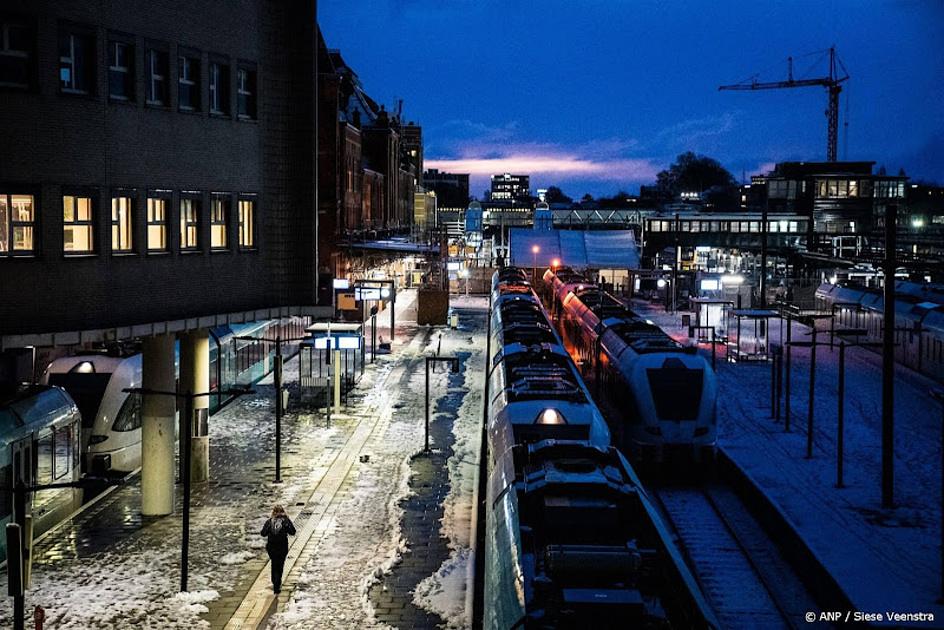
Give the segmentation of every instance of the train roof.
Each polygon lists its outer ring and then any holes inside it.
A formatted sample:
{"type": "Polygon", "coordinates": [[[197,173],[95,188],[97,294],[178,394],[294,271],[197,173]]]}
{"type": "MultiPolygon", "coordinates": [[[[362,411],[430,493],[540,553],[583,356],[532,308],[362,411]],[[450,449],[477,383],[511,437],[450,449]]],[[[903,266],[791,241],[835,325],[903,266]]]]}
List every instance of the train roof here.
{"type": "Polygon", "coordinates": [[[7,442],[15,437],[23,427],[40,424],[45,425],[51,424],[65,417],[78,413],[74,402],[65,391],[58,387],[41,385],[32,385],[21,388],[13,393],[0,398],[0,441],[7,442]]]}
{"type": "Polygon", "coordinates": [[[626,318],[622,319],[612,319],[604,321],[605,330],[618,337],[637,353],[644,353],[674,351],[684,351],[684,347],[657,326],[639,318],[626,318]]]}
{"type": "Polygon", "coordinates": [[[497,354],[495,360],[503,360],[505,373],[505,390],[509,403],[532,400],[553,401],[566,401],[576,403],[588,403],[584,388],[568,354],[557,344],[543,344],[528,346],[510,346],[497,354]]]}

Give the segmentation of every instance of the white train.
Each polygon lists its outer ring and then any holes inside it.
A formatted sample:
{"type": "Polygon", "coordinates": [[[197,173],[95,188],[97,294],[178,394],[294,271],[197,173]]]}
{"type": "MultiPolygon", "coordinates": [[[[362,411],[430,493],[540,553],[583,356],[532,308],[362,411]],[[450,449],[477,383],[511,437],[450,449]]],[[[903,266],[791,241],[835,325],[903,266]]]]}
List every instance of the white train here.
{"type": "Polygon", "coordinates": [[[710,461],[714,455],[717,439],[717,379],[705,359],[679,344],[656,326],[635,314],[619,301],[579,274],[569,269],[548,270],[544,276],[552,309],[558,316],[559,326],[566,340],[571,344],[586,375],[606,399],[618,420],[612,428],[616,434],[616,444],[636,459],[662,461],[672,452],[681,452],[697,461],[710,461]]]}
{"type": "MultiPolygon", "coordinates": [[[[939,381],[944,381],[944,285],[896,281],[895,348],[896,361],[916,371],[939,381]]],[[[863,329],[867,332],[862,341],[880,342],[883,336],[884,298],[883,290],[855,285],[823,283],[815,293],[818,308],[834,313],[833,329],[863,329]]]]}
{"type": "Polygon", "coordinates": [[[607,426],[524,274],[518,269],[503,269],[493,277],[491,333],[488,363],[488,477],[485,513],[485,590],[490,599],[485,608],[484,627],[492,630],[512,628],[716,628],[718,623],[630,464],[611,443],[607,426]]]}
{"type": "Polygon", "coordinates": [[[127,473],[137,469],[141,460],[141,403],[139,395],[126,393],[122,390],[141,386],[142,354],[119,355],[95,354],[90,353],[56,359],[48,367],[43,378],[44,383],[58,386],[68,391],[78,406],[82,419],[83,470],[98,477],[110,472],[127,473]]]}

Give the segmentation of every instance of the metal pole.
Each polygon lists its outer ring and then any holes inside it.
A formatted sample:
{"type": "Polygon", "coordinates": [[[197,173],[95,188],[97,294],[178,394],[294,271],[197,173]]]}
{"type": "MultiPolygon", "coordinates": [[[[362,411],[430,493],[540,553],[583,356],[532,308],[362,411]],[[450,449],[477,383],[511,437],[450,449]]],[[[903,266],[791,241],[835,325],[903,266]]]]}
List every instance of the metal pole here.
{"type": "Polygon", "coordinates": [[[894,344],[895,318],[895,289],[897,205],[891,204],[886,206],[885,225],[884,311],[883,318],[884,327],[882,357],[882,447],[881,484],[882,506],[890,509],[894,504],[894,344]]]}
{"type": "Polygon", "coordinates": [[[777,373],[776,366],[777,363],[776,358],[776,354],[771,362],[770,387],[771,417],[775,419],[776,413],[776,371],[777,373]]]}
{"type": "Polygon", "coordinates": [[[787,320],[786,363],[785,386],[785,394],[784,403],[785,413],[784,417],[785,427],[785,432],[790,432],[791,414],[791,362],[792,348],[791,344],[792,334],[792,321],[789,317],[787,320]]]}
{"type": "Polygon", "coordinates": [[[844,437],[844,407],[845,385],[845,356],[846,346],[845,342],[841,340],[839,346],[839,370],[838,393],[837,426],[837,478],[836,487],[840,488],[844,487],[843,476],[844,437]]]}
{"type": "Polygon", "coordinates": [[[813,457],[813,432],[815,401],[814,399],[816,366],[817,332],[815,327],[816,323],[813,319],[812,339],[810,362],[809,396],[808,405],[807,438],[807,447],[806,458],[809,459],[813,457]]]}
{"type": "Polygon", "coordinates": [[[775,421],[779,423],[781,419],[782,382],[783,378],[783,346],[779,345],[776,350],[775,356],[776,368],[776,396],[775,417],[775,421]]]}
{"type": "Polygon", "coordinates": [[[391,320],[390,338],[392,344],[395,338],[395,286],[391,284],[391,296],[390,309],[391,320]]]}
{"type": "Polygon", "coordinates": [[[25,630],[25,575],[26,563],[25,552],[27,548],[26,538],[26,490],[24,482],[18,470],[13,472],[18,477],[14,487],[14,520],[19,525],[20,539],[21,558],[19,559],[21,568],[19,572],[23,584],[14,597],[14,630],[25,630]]]}
{"type": "Polygon", "coordinates": [[[372,339],[371,350],[371,362],[374,363],[376,356],[376,339],[377,341],[376,332],[376,313],[373,313],[371,320],[372,339]]]}
{"type": "Polygon", "coordinates": [[[711,353],[712,367],[712,371],[716,370],[716,332],[714,326],[712,326],[711,330],[712,336],[711,343],[712,355],[711,353]]]}
{"type": "Polygon", "coordinates": [[[192,391],[188,390],[185,397],[184,413],[181,417],[181,430],[185,431],[184,471],[183,485],[184,489],[181,558],[181,592],[188,592],[188,566],[190,526],[191,473],[191,456],[193,425],[193,396],[192,391]]]}
{"type": "Polygon", "coordinates": [[[768,252],[768,207],[769,201],[766,201],[762,210],[762,230],[761,253],[761,270],[759,278],[760,298],[760,307],[765,309],[767,304],[766,297],[766,290],[767,288],[766,275],[768,252]]]}
{"type": "Polygon", "coordinates": [[[426,357],[425,364],[425,429],[424,452],[428,453],[430,451],[429,442],[429,428],[430,420],[429,397],[429,366],[430,364],[429,357],[426,357]]]}
{"type": "Polygon", "coordinates": [[[283,410],[282,381],[283,359],[281,341],[281,336],[277,334],[276,343],[276,359],[274,373],[274,377],[276,389],[275,446],[275,483],[281,483],[281,425],[283,410]]]}

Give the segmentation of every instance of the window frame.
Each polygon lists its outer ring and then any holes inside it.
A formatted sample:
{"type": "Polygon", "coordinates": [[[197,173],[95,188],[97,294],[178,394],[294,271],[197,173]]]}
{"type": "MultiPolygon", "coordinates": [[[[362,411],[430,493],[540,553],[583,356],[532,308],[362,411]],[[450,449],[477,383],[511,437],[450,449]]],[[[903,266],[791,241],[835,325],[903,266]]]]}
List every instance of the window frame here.
{"type": "Polygon", "coordinates": [[[240,194],[237,199],[237,211],[236,215],[237,231],[237,244],[240,251],[252,251],[258,248],[256,234],[258,199],[257,194],[240,194]],[[249,203],[250,215],[248,225],[248,232],[249,240],[248,244],[244,242],[244,233],[245,223],[243,213],[244,203],[249,203]]]}
{"type": "Polygon", "coordinates": [[[114,32],[108,32],[107,37],[106,65],[107,85],[107,94],[109,102],[133,104],[137,101],[136,43],[133,36],[114,32]],[[127,94],[123,96],[114,94],[112,90],[112,73],[123,73],[127,94]],[[118,66],[116,49],[118,45],[124,46],[126,50],[126,66],[118,66]]]}
{"type": "Polygon", "coordinates": [[[172,192],[165,190],[150,190],[147,195],[145,205],[145,225],[146,229],[145,240],[145,250],[148,255],[162,255],[170,252],[170,235],[169,224],[170,214],[169,210],[172,202],[172,192]],[[152,228],[160,228],[162,240],[162,245],[158,247],[152,247],[151,240],[152,228]],[[161,218],[154,218],[151,210],[156,210],[159,206],[161,210],[161,218]]]}
{"type": "Polygon", "coordinates": [[[182,47],[178,47],[177,57],[178,61],[177,83],[178,97],[178,110],[187,113],[199,113],[203,110],[202,69],[203,65],[201,53],[196,50],[182,47]],[[184,93],[181,88],[188,85],[192,100],[191,104],[185,105],[182,97],[184,93]],[[184,72],[186,65],[188,72],[184,72]]]}
{"type": "Polygon", "coordinates": [[[26,73],[26,83],[0,82],[0,91],[28,92],[37,90],[36,68],[37,60],[37,31],[35,19],[29,16],[12,13],[0,13],[0,57],[5,57],[23,60],[26,73]],[[10,48],[10,26],[21,26],[26,31],[25,35],[28,41],[26,50],[10,48]]]}
{"type": "Polygon", "coordinates": [[[58,85],[59,94],[82,97],[93,97],[97,94],[98,44],[96,30],[90,26],[63,21],[58,24],[57,39],[57,61],[59,70],[58,85]],[[64,60],[61,49],[63,34],[70,38],[70,55],[69,60],[72,79],[72,87],[63,87],[62,73],[64,60]],[[83,64],[76,61],[75,37],[81,37],[87,39],[88,44],[87,57],[83,64]],[[83,68],[88,84],[84,88],[76,86],[77,68],[83,68]]]}
{"type": "Polygon", "coordinates": [[[207,84],[208,84],[207,110],[212,117],[230,118],[232,114],[231,94],[232,78],[232,65],[229,59],[221,56],[211,54],[208,58],[207,84]],[[214,94],[219,95],[222,108],[218,109],[214,106],[214,94]],[[214,76],[213,71],[214,67],[221,69],[217,76],[218,81],[214,83],[214,76]]]}
{"type": "Polygon", "coordinates": [[[178,241],[180,253],[187,254],[202,253],[205,240],[202,233],[203,213],[203,197],[201,193],[197,192],[181,192],[177,203],[178,211],[178,241]],[[194,210],[194,221],[185,221],[184,202],[188,202],[194,210]],[[194,229],[195,239],[195,245],[189,246],[184,244],[189,241],[185,238],[185,228],[190,228],[194,229]]]}
{"type": "Polygon", "coordinates": [[[62,253],[64,257],[81,257],[94,256],[98,254],[96,225],[97,221],[97,207],[95,195],[85,191],[71,191],[63,190],[61,195],[63,215],[62,220],[63,229],[62,234],[63,238],[62,253]],[[83,227],[89,229],[89,250],[67,250],[65,246],[65,234],[68,227],[83,227]],[[78,218],[78,199],[84,199],[88,200],[89,213],[88,218],[83,220],[78,218]],[[73,221],[67,221],[65,217],[65,209],[66,199],[72,199],[73,209],[73,221]]]}
{"type": "Polygon", "coordinates": [[[258,74],[256,65],[253,63],[241,61],[236,65],[236,106],[235,111],[238,120],[245,121],[254,121],[258,120],[258,74]],[[242,113],[241,96],[248,95],[249,99],[246,113],[242,113]],[[241,80],[243,76],[247,76],[247,81],[251,78],[251,86],[244,89],[241,80]]]}
{"type": "Polygon", "coordinates": [[[13,186],[8,187],[0,186],[0,196],[6,205],[7,215],[4,221],[5,225],[0,226],[6,233],[7,250],[0,250],[0,259],[18,257],[36,257],[39,251],[39,237],[40,233],[39,224],[40,213],[38,203],[40,197],[39,192],[29,188],[13,186]],[[26,221],[15,219],[13,197],[31,197],[31,215],[30,220],[26,221]],[[16,228],[29,228],[31,248],[27,249],[20,249],[14,248],[16,228]]]}
{"type": "Polygon", "coordinates": [[[161,108],[168,108],[172,106],[170,85],[171,75],[169,47],[165,43],[146,41],[144,58],[145,72],[145,103],[148,107],[161,108]],[[154,77],[159,77],[163,87],[162,94],[163,100],[154,99],[154,77]],[[154,60],[163,58],[163,75],[156,74],[154,66],[154,60]]]}
{"type": "Polygon", "coordinates": [[[210,196],[210,205],[208,215],[208,221],[210,228],[210,237],[209,241],[210,251],[214,253],[231,252],[231,239],[229,234],[231,222],[231,218],[232,196],[228,193],[212,193],[210,196]],[[224,240],[223,245],[214,245],[214,227],[222,226],[222,232],[224,240]],[[218,218],[216,203],[221,203],[222,210],[218,218]]]}
{"type": "Polygon", "coordinates": [[[119,189],[111,191],[110,200],[110,212],[109,216],[110,236],[110,254],[117,256],[137,255],[136,247],[137,239],[135,231],[137,212],[137,190],[119,189]],[[128,199],[127,210],[127,233],[129,241],[126,248],[116,248],[115,231],[118,228],[120,237],[121,219],[115,217],[116,208],[115,203],[119,199],[128,199]]]}

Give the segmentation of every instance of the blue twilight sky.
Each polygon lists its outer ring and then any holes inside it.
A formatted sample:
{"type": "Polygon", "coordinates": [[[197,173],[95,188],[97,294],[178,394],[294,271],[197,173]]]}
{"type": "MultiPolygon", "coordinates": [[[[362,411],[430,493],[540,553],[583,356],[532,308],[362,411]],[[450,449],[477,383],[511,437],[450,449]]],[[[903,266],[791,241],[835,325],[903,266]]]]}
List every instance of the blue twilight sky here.
{"type": "Polygon", "coordinates": [[[762,82],[786,78],[786,56],[795,56],[795,78],[824,76],[829,70],[819,54],[805,55],[835,45],[851,77],[843,93],[839,124],[848,121],[848,138],[840,130],[839,159],[873,160],[895,172],[902,166],[911,177],[944,183],[944,0],[674,1],[639,0],[321,0],[319,18],[329,48],[339,48],[372,97],[389,108],[404,98],[404,118],[423,125],[427,167],[472,174],[472,194],[481,197],[490,173],[517,172],[532,174],[532,188],[560,185],[570,196],[610,194],[620,188],[634,192],[686,149],[715,157],[738,178],[767,169],[780,160],[825,160],[826,89],[819,87],[751,92],[718,92],[718,85],[739,82],[758,72],[762,82]]]}

